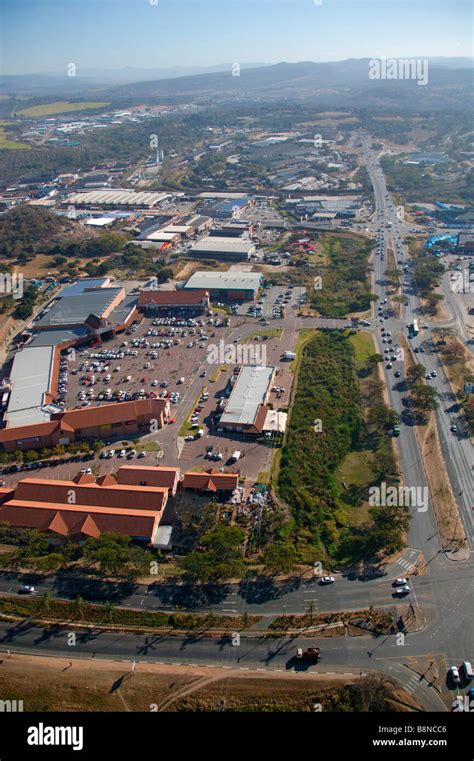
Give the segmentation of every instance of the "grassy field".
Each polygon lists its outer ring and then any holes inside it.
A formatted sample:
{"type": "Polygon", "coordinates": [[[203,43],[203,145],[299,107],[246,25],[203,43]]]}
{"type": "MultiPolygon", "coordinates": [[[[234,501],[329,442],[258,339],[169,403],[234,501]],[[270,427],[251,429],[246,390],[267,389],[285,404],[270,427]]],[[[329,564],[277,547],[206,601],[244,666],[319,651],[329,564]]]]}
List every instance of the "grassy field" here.
{"type": "MultiPolygon", "coordinates": [[[[348,501],[344,501],[344,492],[353,489],[367,489],[376,479],[374,465],[375,453],[368,446],[350,451],[336,473],[336,481],[341,491],[345,509],[348,517],[349,525],[356,526],[360,525],[367,519],[369,507],[368,501],[364,500],[355,506],[348,501]]],[[[358,373],[365,368],[369,357],[375,353],[375,348],[372,336],[368,333],[359,331],[350,336],[350,342],[354,348],[355,364],[358,373]]],[[[365,380],[358,379],[362,390],[365,380]]]]}
{"type": "Polygon", "coordinates": [[[30,150],[30,145],[12,140],[7,138],[5,130],[2,128],[0,128],[0,150],[30,150]]]}
{"type": "Polygon", "coordinates": [[[358,370],[362,369],[366,364],[369,357],[376,352],[371,335],[368,333],[359,331],[350,337],[351,344],[354,346],[356,366],[358,370]]]}
{"type": "Polygon", "coordinates": [[[150,452],[156,452],[161,451],[161,446],[157,442],[153,441],[150,441],[139,444],[135,446],[137,452],[141,451],[150,452]]]}
{"type": "Polygon", "coordinates": [[[37,105],[28,107],[17,112],[18,115],[30,117],[38,117],[51,115],[61,113],[101,108],[105,106],[110,105],[109,102],[97,101],[86,101],[79,103],[75,103],[64,101],[55,102],[37,105]]]}

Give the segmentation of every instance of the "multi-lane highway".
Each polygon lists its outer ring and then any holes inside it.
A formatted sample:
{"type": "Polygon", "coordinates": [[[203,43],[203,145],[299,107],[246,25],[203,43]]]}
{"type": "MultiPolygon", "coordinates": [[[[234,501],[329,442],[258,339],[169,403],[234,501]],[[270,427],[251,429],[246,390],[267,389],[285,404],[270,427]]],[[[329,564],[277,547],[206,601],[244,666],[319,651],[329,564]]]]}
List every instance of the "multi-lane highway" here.
{"type": "MultiPolygon", "coordinates": [[[[394,335],[407,334],[407,326],[412,323],[414,318],[419,320],[421,330],[418,336],[411,340],[412,349],[423,347],[424,352],[418,355],[419,361],[426,369],[428,375],[434,371],[438,374],[428,381],[440,396],[436,419],[446,467],[457,503],[461,511],[466,535],[471,546],[473,538],[472,525],[472,507],[474,503],[474,487],[472,475],[473,453],[470,438],[460,429],[455,435],[451,431],[451,426],[459,422],[455,413],[449,411],[456,402],[430,336],[429,322],[423,317],[419,299],[414,290],[409,267],[405,277],[408,283],[405,293],[408,304],[401,306],[401,318],[386,317],[382,325],[394,335]]],[[[368,170],[373,184],[376,202],[376,218],[379,229],[383,231],[385,259],[375,255],[374,264],[377,295],[382,299],[385,295],[383,285],[385,270],[389,268],[387,259],[389,247],[393,250],[397,266],[409,262],[408,251],[402,240],[407,231],[407,226],[395,207],[388,192],[383,172],[377,159],[370,149],[368,139],[364,139],[364,153],[368,170]]],[[[399,447],[405,481],[408,486],[427,486],[423,465],[413,427],[402,417],[401,432],[399,447]]],[[[385,372],[391,405],[400,415],[404,410],[401,401],[403,395],[403,383],[397,383],[394,374],[398,364],[385,372]]],[[[421,523],[434,520],[431,509],[426,513],[413,513],[412,532],[418,532],[421,523]]],[[[382,324],[378,318],[375,324],[380,350],[384,349],[380,337],[382,324]]]]}

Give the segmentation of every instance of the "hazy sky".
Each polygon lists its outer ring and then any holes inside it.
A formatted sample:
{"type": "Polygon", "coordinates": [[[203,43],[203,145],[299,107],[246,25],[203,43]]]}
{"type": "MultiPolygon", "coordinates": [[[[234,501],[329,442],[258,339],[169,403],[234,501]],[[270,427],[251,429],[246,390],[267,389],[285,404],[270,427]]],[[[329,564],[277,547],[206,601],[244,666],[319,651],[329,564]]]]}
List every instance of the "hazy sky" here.
{"type": "Polygon", "coordinates": [[[68,63],[75,63],[79,76],[81,69],[94,68],[201,66],[226,63],[341,60],[345,58],[431,56],[472,56],[472,3],[467,0],[322,0],[321,4],[314,0],[0,0],[0,74],[54,71],[66,73],[68,63]]]}

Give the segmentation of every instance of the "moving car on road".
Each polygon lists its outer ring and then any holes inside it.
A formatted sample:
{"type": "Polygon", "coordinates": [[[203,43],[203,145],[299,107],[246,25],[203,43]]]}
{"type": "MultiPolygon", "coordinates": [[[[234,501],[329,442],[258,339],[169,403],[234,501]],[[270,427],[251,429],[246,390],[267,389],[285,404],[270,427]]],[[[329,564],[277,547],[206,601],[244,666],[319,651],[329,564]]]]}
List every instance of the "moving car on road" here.
{"type": "Polygon", "coordinates": [[[335,578],[332,576],[323,576],[320,580],[319,584],[322,585],[327,585],[331,584],[335,582],[335,578]]]}
{"type": "Polygon", "coordinates": [[[301,648],[297,648],[296,658],[299,660],[308,661],[317,663],[320,659],[320,648],[310,647],[305,650],[301,648]]]}

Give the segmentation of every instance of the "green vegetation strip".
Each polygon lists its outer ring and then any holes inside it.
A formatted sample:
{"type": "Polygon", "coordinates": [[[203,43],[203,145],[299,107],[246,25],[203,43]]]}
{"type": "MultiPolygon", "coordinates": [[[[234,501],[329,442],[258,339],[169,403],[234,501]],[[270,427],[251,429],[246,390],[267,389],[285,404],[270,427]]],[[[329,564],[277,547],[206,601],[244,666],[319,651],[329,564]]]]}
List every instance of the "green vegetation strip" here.
{"type": "Polygon", "coordinates": [[[267,628],[279,631],[304,629],[316,626],[336,624],[340,622],[345,625],[360,626],[368,630],[389,634],[395,631],[395,620],[393,615],[390,611],[379,610],[371,608],[354,611],[343,611],[331,613],[322,613],[312,612],[302,615],[277,616],[267,628]]]}
{"type": "Polygon", "coordinates": [[[277,538],[292,539],[301,562],[311,562],[318,558],[346,565],[401,549],[403,545],[403,533],[409,524],[407,507],[385,507],[373,506],[367,511],[368,489],[394,471],[394,460],[386,430],[393,421],[393,412],[384,406],[381,394],[381,385],[376,373],[377,355],[369,354],[369,338],[351,337],[344,333],[319,333],[304,347],[289,428],[281,456],[278,480],[278,492],[291,509],[291,519],[281,526],[277,538]],[[365,478],[344,484],[339,472],[343,465],[349,478],[361,470],[365,478]],[[349,468],[349,457],[356,460],[349,468]]]}
{"type": "Polygon", "coordinates": [[[205,628],[226,629],[239,629],[246,628],[258,622],[261,617],[244,615],[235,617],[215,615],[212,611],[203,615],[188,614],[180,611],[169,613],[118,608],[108,602],[103,605],[92,605],[78,598],[70,602],[50,599],[46,595],[42,598],[0,598],[0,615],[30,618],[52,621],[66,621],[81,624],[94,624],[106,626],[108,624],[145,628],[168,628],[184,630],[205,628]]]}
{"type": "Polygon", "coordinates": [[[354,237],[344,237],[332,235],[324,235],[322,239],[325,254],[329,262],[327,266],[318,266],[313,275],[322,277],[322,287],[309,290],[311,304],[321,315],[326,317],[343,318],[353,312],[364,312],[368,310],[374,297],[370,291],[368,273],[368,259],[373,245],[372,241],[354,237]]]}
{"type": "Polygon", "coordinates": [[[230,369],[228,365],[219,365],[221,366],[217,367],[209,377],[208,380],[213,383],[217,382],[217,381],[220,376],[221,372],[226,372],[230,369]]]}

